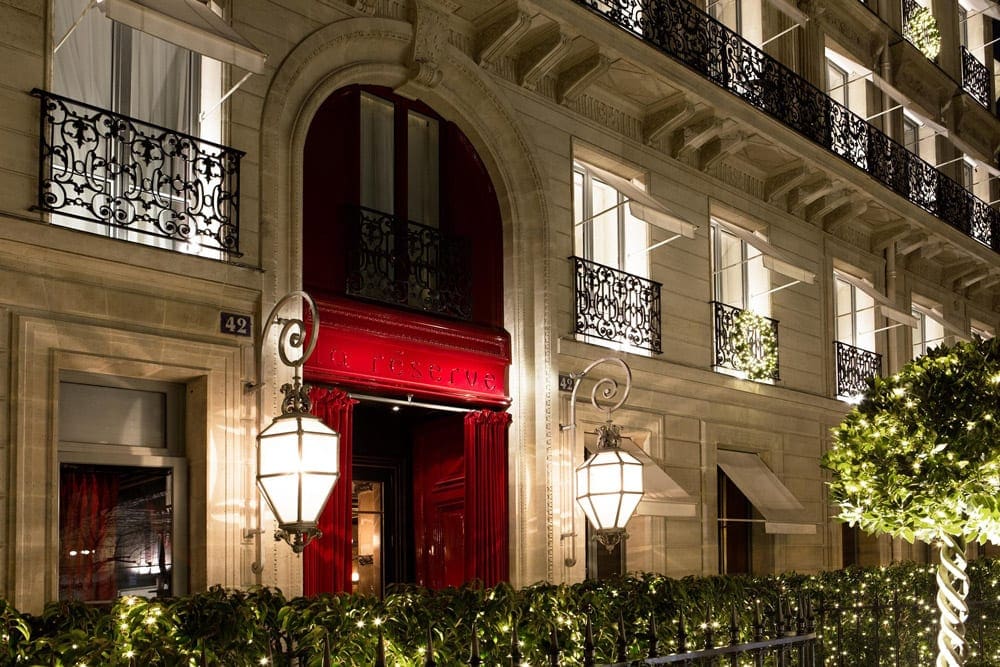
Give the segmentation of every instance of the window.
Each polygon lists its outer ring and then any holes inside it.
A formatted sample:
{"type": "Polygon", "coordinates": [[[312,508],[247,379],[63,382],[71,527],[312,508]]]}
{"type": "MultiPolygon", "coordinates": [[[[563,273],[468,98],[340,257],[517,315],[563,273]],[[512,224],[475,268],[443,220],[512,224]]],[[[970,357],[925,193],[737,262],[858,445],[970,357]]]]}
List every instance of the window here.
{"type": "Polygon", "coordinates": [[[665,209],[632,181],[584,162],[575,161],[573,168],[574,228],[574,268],[575,334],[586,342],[645,355],[661,352],[660,284],[648,279],[650,268],[649,251],[681,235],[693,235],[693,226],[681,221],[668,221],[665,209]],[[674,231],[674,235],[650,248],[649,223],[674,231]]]}
{"type": "Polygon", "coordinates": [[[919,155],[919,143],[920,139],[919,135],[920,123],[908,115],[904,113],[903,120],[903,146],[912,153],[919,155]]]}
{"type": "Polygon", "coordinates": [[[945,329],[940,315],[931,308],[916,304],[912,305],[912,315],[918,321],[912,330],[912,342],[913,358],[918,357],[926,353],[928,349],[939,346],[945,342],[945,329]]]}
{"type": "Polygon", "coordinates": [[[960,181],[962,186],[967,190],[972,192],[975,184],[974,180],[975,164],[971,159],[966,156],[960,161],[960,181]]]}
{"type": "Polygon", "coordinates": [[[435,228],[439,226],[439,129],[437,120],[413,109],[400,99],[391,100],[364,90],[360,97],[360,125],[361,143],[360,180],[361,184],[360,201],[362,206],[435,228]]]}
{"type": "Polygon", "coordinates": [[[876,316],[876,294],[873,287],[861,279],[839,271],[834,271],[835,341],[837,386],[836,397],[853,402],[863,394],[868,379],[881,374],[881,356],[875,352],[876,316]]]}
{"type": "Polygon", "coordinates": [[[715,300],[730,306],[751,311],[761,315],[770,315],[770,279],[769,272],[764,263],[765,257],[759,249],[747,241],[747,232],[741,234],[731,225],[713,219],[712,224],[713,289],[715,300]]]}
{"type": "Polygon", "coordinates": [[[53,91],[70,98],[178,131],[218,141],[220,124],[218,110],[203,121],[200,117],[203,96],[210,105],[219,99],[221,87],[221,66],[218,62],[108,19],[99,11],[85,11],[89,0],[64,0],[53,4],[53,35],[65,35],[82,14],[80,24],[53,56],[53,91]]]}
{"type": "Polygon", "coordinates": [[[120,595],[171,596],[186,591],[186,465],[181,449],[183,385],[131,380],[77,373],[63,373],[59,385],[59,598],[90,602],[109,601],[120,595]]]}
{"type": "Polygon", "coordinates": [[[835,273],[836,340],[869,351],[875,351],[875,301],[872,296],[861,290],[855,283],[861,279],[847,280],[843,274],[835,273]]]}
{"type": "MultiPolygon", "coordinates": [[[[166,155],[177,142],[169,137],[161,138],[160,127],[219,143],[221,139],[221,108],[207,109],[201,104],[216,105],[221,96],[222,63],[109,19],[86,0],[67,0],[53,3],[53,35],[69,35],[52,57],[52,92],[73,100],[137,120],[116,133],[104,132],[76,148],[91,155],[74,159],[71,166],[55,166],[48,178],[55,182],[67,182],[95,198],[89,206],[66,205],[66,215],[54,213],[53,222],[66,227],[168,249],[222,259],[225,254],[194,234],[187,243],[177,232],[177,227],[211,227],[219,221],[205,212],[213,190],[225,184],[224,175],[198,164],[194,149],[166,155]]],[[[218,158],[220,148],[198,144],[205,154],[218,158]]],[[[94,113],[73,104],[74,111],[89,119],[94,113]]]]}
{"type": "Polygon", "coordinates": [[[961,46],[967,48],[969,47],[968,14],[968,12],[966,8],[960,4],[958,8],[959,41],[961,46]]]}
{"type": "Polygon", "coordinates": [[[650,272],[648,248],[649,244],[649,235],[646,223],[633,215],[631,206],[626,205],[628,198],[611,184],[604,182],[591,166],[576,160],[573,171],[575,232],[574,242],[576,253],[585,259],[640,277],[648,277],[650,272]]]}
{"type": "Polygon", "coordinates": [[[384,483],[376,481],[355,481],[353,483],[352,500],[352,592],[375,596],[382,596],[384,592],[383,560],[382,545],[386,543],[384,507],[384,483]]]}
{"type": "Polygon", "coordinates": [[[827,61],[827,74],[828,94],[832,99],[845,107],[849,107],[849,83],[848,72],[828,58],[827,61]]]}
{"type": "Polygon", "coordinates": [[[741,0],[707,0],[707,11],[709,15],[737,33],[742,33],[742,21],[741,0]]]}

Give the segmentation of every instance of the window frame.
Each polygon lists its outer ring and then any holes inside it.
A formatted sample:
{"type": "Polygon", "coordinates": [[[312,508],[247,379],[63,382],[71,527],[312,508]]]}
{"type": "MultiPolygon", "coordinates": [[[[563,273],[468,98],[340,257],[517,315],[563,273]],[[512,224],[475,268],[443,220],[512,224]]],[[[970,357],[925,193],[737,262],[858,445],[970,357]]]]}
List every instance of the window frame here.
{"type": "Polygon", "coordinates": [[[930,347],[936,347],[947,343],[952,334],[948,330],[943,316],[939,315],[935,308],[916,301],[911,301],[911,313],[918,321],[917,327],[911,327],[911,360],[925,354],[930,347]],[[941,328],[941,335],[932,339],[928,339],[927,324],[928,320],[941,328]],[[922,351],[917,352],[918,345],[922,351]],[[919,335],[914,334],[919,331],[919,335]]]}
{"type": "MultiPolygon", "coordinates": [[[[190,531],[188,498],[190,489],[187,458],[184,453],[185,385],[176,382],[148,380],[60,369],[56,383],[57,395],[61,396],[63,382],[142,391],[162,391],[165,395],[165,447],[150,447],[122,444],[98,443],[82,443],[62,440],[58,433],[61,418],[58,396],[56,402],[57,489],[61,489],[61,468],[63,464],[81,465],[97,467],[129,467],[169,469],[171,476],[172,521],[171,530],[172,556],[170,596],[182,595],[188,592],[190,573],[189,535],[190,531]]],[[[61,510],[58,492],[54,500],[56,519],[55,533],[57,554],[61,548],[62,538],[58,526],[61,510]]]]}
{"type": "MultiPolygon", "coordinates": [[[[766,254],[731,231],[727,227],[739,225],[712,215],[710,226],[711,263],[712,277],[712,296],[714,301],[745,310],[767,317],[771,316],[771,271],[762,264],[766,254]],[[726,298],[724,285],[723,272],[738,267],[740,268],[739,280],[742,304],[735,304],[726,298]],[[719,240],[721,234],[726,234],[740,244],[740,260],[722,267],[722,249],[719,240]],[[750,271],[750,263],[759,260],[761,264],[759,270],[761,285],[757,284],[758,280],[750,271]],[[764,307],[753,307],[753,301],[764,297],[764,307]],[[757,289],[763,290],[759,292],[753,292],[757,289]]],[[[742,228],[752,233],[748,228],[742,228]]]]}

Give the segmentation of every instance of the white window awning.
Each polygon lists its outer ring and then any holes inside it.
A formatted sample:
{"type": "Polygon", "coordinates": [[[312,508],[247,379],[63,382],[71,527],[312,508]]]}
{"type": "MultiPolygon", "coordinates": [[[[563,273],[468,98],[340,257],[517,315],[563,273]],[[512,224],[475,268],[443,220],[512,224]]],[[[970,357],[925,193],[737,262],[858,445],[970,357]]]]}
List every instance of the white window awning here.
{"type": "Polygon", "coordinates": [[[911,327],[916,327],[917,319],[910,314],[900,309],[886,296],[862,279],[848,273],[835,269],[834,276],[848,283],[874,300],[881,315],[894,322],[911,327]]]}
{"type": "Polygon", "coordinates": [[[632,216],[647,223],[670,233],[688,238],[694,238],[697,226],[681,219],[669,211],[667,207],[643,190],[625,178],[594,166],[588,163],[587,168],[599,180],[619,191],[625,198],[632,216]]]}
{"type": "MultiPolygon", "coordinates": [[[[675,481],[630,437],[622,436],[621,448],[636,457],[643,464],[643,482],[644,494],[635,511],[637,516],[687,517],[692,518],[697,516],[698,501],[690,495],[675,481]]],[[[588,449],[594,451],[597,446],[596,434],[588,432],[585,436],[585,442],[588,449]]]]}
{"type": "Polygon", "coordinates": [[[815,273],[800,266],[786,253],[780,250],[758,235],[742,227],[717,219],[713,219],[716,223],[735,236],[756,249],[764,256],[762,260],[766,268],[795,281],[781,287],[786,287],[795,282],[810,284],[815,284],[815,273]]]}
{"type": "Polygon", "coordinates": [[[256,74],[263,73],[266,56],[238,33],[204,3],[197,0],[98,0],[97,5],[108,18],[132,28],[211,58],[245,69],[256,74]]]}
{"type": "Polygon", "coordinates": [[[775,534],[816,534],[816,524],[803,521],[804,507],[757,455],[752,453],[718,450],[717,455],[717,464],[765,519],[765,532],[775,534]]]}

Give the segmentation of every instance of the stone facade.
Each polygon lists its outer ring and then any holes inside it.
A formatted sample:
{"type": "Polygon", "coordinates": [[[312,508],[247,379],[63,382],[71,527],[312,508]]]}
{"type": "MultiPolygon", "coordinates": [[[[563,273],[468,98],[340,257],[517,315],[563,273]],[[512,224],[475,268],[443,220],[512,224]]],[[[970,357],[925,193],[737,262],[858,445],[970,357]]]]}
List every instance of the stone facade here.
{"type": "MultiPolygon", "coordinates": [[[[615,419],[644,437],[648,452],[698,503],[694,518],[633,518],[626,567],[682,575],[719,572],[717,450],[756,452],[803,506],[802,520],[817,525],[815,534],[771,534],[762,545],[763,570],[808,572],[841,566],[841,526],[831,520],[819,459],[847,406],[835,398],[834,268],[854,267],[904,312],[917,293],[960,333],[972,322],[1000,327],[1000,257],[814,143],[571,0],[495,3],[476,0],[240,0],[221,7],[231,26],[268,56],[266,72],[250,77],[224,104],[223,143],[245,152],[240,171],[240,258],[222,262],[67,229],[38,209],[39,105],[29,91],[51,86],[51,4],[45,0],[0,1],[0,146],[0,417],[0,594],[30,612],[57,595],[58,561],[58,377],[69,370],[186,384],[190,588],[267,584],[294,594],[301,586],[301,562],[269,538],[270,518],[260,520],[254,482],[254,436],[261,421],[277,412],[277,356],[264,355],[264,391],[250,394],[242,386],[256,377],[252,340],[219,332],[219,312],[243,313],[260,322],[282,294],[301,285],[303,149],[312,115],[331,93],[350,84],[378,85],[425,103],[460,127],[481,156],[493,181],[503,220],[504,325],[511,336],[510,525],[512,582],[571,581],[585,576],[584,541],[570,539],[574,509],[571,469],[582,459],[583,437],[559,430],[569,407],[557,379],[609,354],[626,359],[634,374],[632,397],[615,419]],[[648,192],[698,231],[651,252],[651,278],[662,283],[662,355],[616,352],[573,336],[573,156],[619,167],[643,179],[648,192]],[[779,322],[780,382],[756,382],[713,371],[712,259],[709,239],[712,216],[766,232],[769,242],[817,278],[773,293],[770,315],[779,322]]],[[[878,43],[886,29],[877,14],[832,2],[797,3],[816,22],[788,38],[779,55],[802,72],[820,72],[825,27],[851,37],[849,47],[891,57],[878,43]]],[[[882,70],[922,87],[949,73],[905,53],[882,70]]],[[[907,326],[880,332],[877,344],[889,373],[911,357],[907,326]]],[[[962,92],[913,90],[923,109],[936,104],[941,123],[962,92]]],[[[1000,121],[986,113],[964,150],[997,142],[1000,121]]],[[[880,561],[923,553],[886,542],[877,547],[880,561]]],[[[581,406],[580,424],[597,424],[601,416],[581,406]]],[[[233,84],[245,73],[234,68],[225,78],[233,84]]],[[[651,242],[666,240],[665,232],[654,228],[651,242]]],[[[900,124],[898,109],[886,126],[900,124]]]]}

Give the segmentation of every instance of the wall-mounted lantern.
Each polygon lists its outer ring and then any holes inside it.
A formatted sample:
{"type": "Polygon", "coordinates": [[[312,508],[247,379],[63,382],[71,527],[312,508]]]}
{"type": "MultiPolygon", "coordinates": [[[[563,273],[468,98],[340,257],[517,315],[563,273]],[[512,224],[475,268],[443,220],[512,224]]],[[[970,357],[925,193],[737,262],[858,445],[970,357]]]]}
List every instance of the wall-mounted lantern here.
{"type": "MultiPolygon", "coordinates": [[[[284,397],[279,415],[257,435],[257,484],[279,524],[274,539],[284,539],[295,553],[301,553],[309,542],[321,534],[317,526],[318,518],[339,476],[339,434],[310,413],[309,388],[301,382],[301,368],[316,346],[319,320],[314,302],[305,292],[295,291],[286,295],[274,306],[263,327],[256,346],[258,374],[260,368],[262,348],[270,326],[279,325],[278,354],[283,364],[294,369],[293,381],[280,387],[284,397]],[[307,336],[304,322],[300,319],[286,319],[277,316],[278,310],[293,298],[300,298],[310,309],[312,327],[307,336]],[[298,357],[290,358],[289,351],[300,350],[298,357]]],[[[260,381],[251,386],[255,389],[260,388],[260,381]]]]}
{"type": "Polygon", "coordinates": [[[594,367],[604,362],[617,363],[624,370],[626,381],[620,399],[603,408],[598,400],[612,401],[618,392],[618,382],[608,376],[597,381],[591,392],[591,402],[595,409],[606,411],[607,421],[597,429],[598,447],[585,462],[576,468],[576,501],[587,517],[595,532],[595,538],[610,551],[627,536],[626,526],[644,494],[643,479],[643,464],[634,456],[621,448],[620,427],[612,423],[611,414],[625,403],[631,388],[631,370],[623,360],[612,358],[603,358],[594,362],[578,373],[571,374],[574,383],[570,401],[570,424],[560,426],[562,430],[576,429],[575,408],[577,391],[581,381],[594,367]]]}

